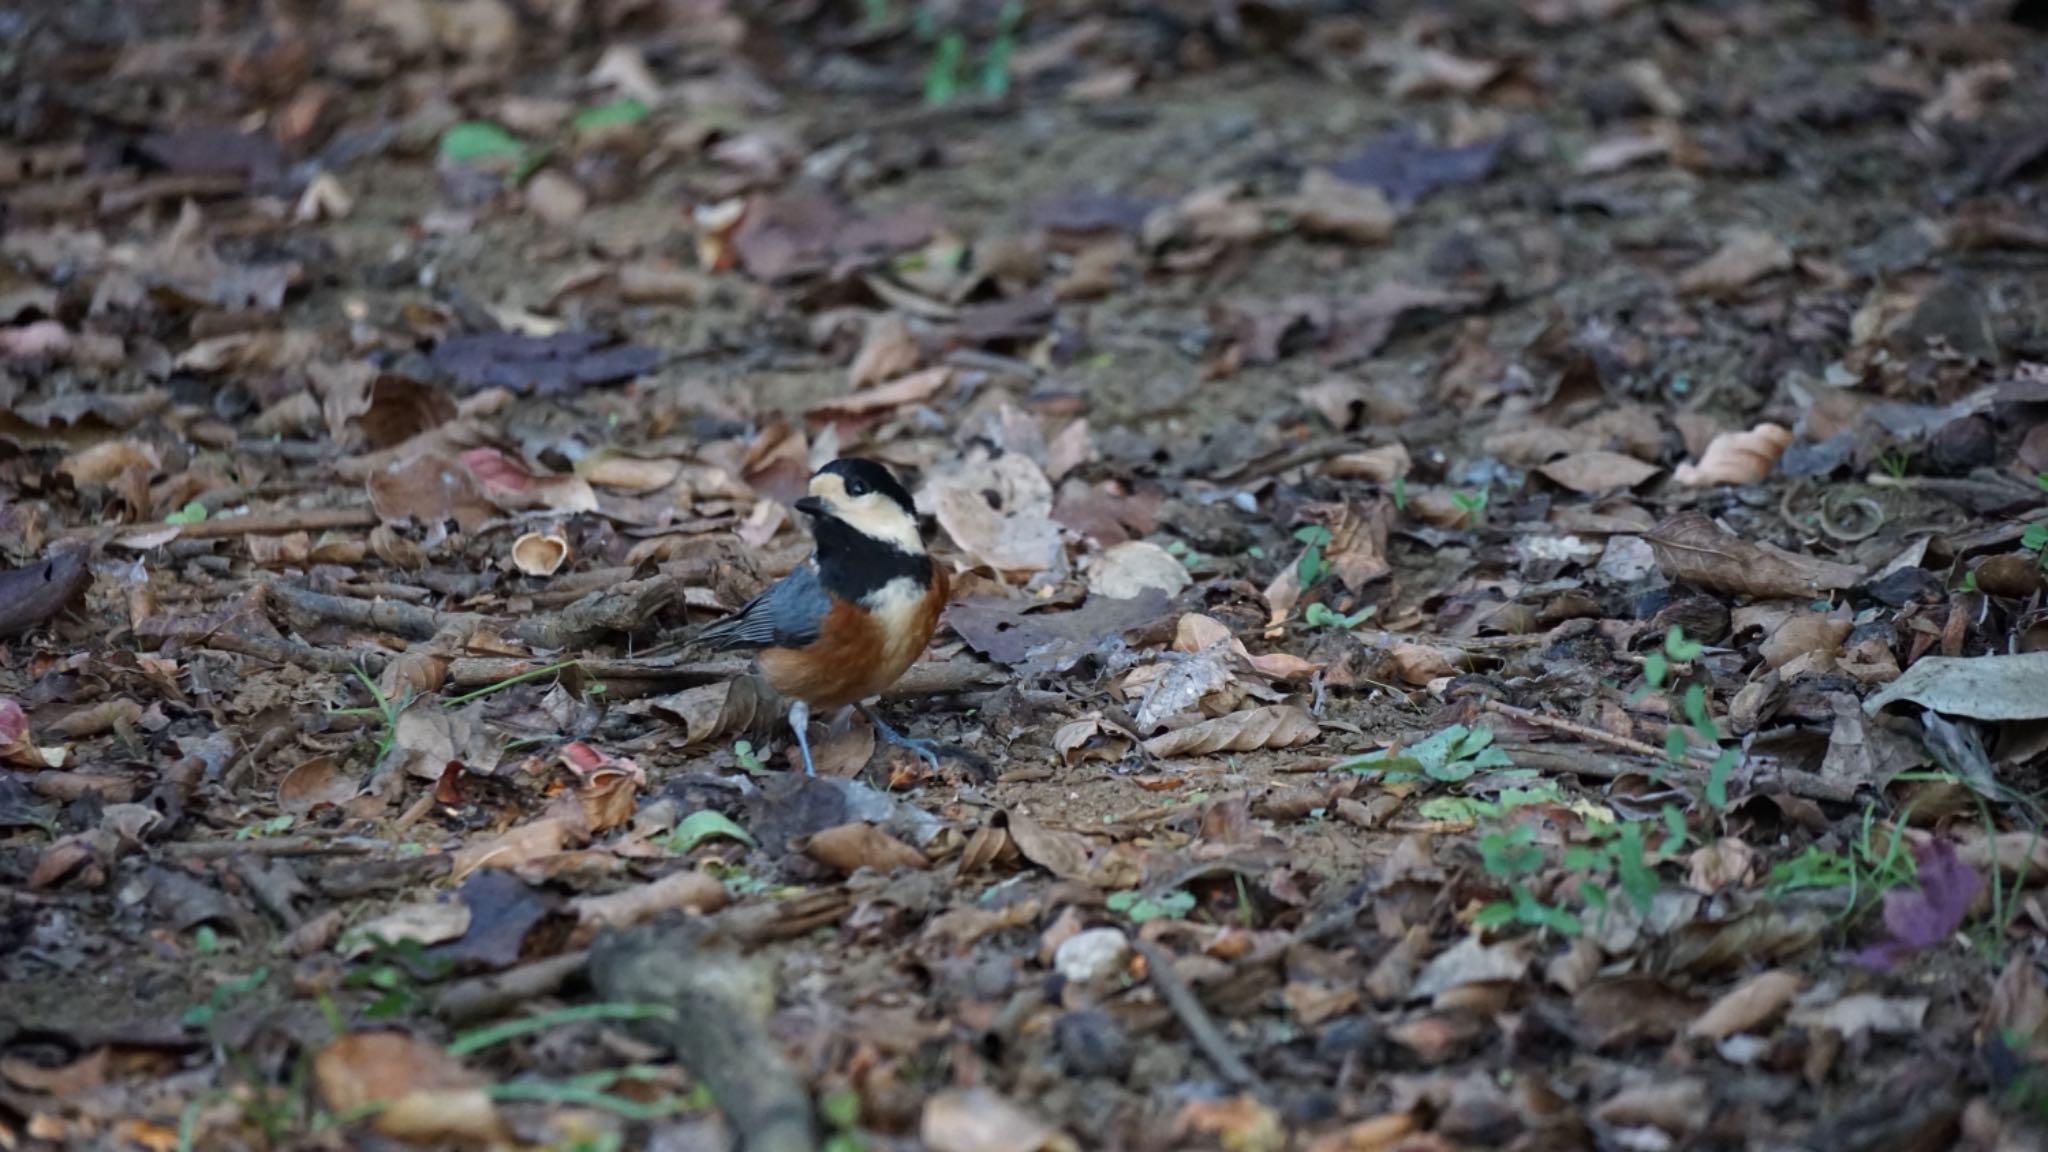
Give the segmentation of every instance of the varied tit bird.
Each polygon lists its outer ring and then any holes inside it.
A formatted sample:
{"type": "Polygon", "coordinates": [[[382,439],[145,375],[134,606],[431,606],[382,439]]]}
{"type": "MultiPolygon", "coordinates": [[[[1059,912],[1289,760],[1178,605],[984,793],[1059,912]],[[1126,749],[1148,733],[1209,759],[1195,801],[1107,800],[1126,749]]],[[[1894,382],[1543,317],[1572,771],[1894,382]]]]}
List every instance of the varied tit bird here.
{"type": "Polygon", "coordinates": [[[812,520],[815,551],[797,570],[700,634],[699,640],[719,649],[752,648],[766,681],[791,702],[789,714],[808,774],[816,775],[806,732],[811,708],[836,709],[856,703],[885,741],[913,750],[937,767],[937,744],[907,737],[881,720],[864,702],[891,686],[924,652],[947,601],[947,577],[927,554],[910,495],[885,466],[868,459],[840,458],[820,469],[794,507],[812,520]]]}

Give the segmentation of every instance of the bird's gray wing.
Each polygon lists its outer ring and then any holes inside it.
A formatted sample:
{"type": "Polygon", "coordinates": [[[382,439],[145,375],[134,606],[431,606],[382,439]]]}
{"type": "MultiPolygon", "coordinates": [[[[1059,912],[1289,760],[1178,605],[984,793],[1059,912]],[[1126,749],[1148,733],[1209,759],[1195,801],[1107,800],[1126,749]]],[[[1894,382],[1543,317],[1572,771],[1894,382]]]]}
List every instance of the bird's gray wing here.
{"type": "Polygon", "coordinates": [[[806,564],[753,599],[733,615],[706,628],[698,641],[719,648],[803,647],[815,642],[832,604],[813,567],[806,564]]]}

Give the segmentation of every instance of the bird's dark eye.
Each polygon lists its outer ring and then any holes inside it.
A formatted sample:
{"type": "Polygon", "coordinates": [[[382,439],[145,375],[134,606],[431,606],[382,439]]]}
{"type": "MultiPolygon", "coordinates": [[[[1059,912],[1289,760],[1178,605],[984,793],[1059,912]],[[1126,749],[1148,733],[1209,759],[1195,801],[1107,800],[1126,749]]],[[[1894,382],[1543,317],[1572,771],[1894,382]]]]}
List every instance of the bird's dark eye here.
{"type": "Polygon", "coordinates": [[[867,495],[870,491],[869,485],[863,480],[855,478],[847,481],[845,485],[845,490],[850,497],[857,498],[867,495]]]}

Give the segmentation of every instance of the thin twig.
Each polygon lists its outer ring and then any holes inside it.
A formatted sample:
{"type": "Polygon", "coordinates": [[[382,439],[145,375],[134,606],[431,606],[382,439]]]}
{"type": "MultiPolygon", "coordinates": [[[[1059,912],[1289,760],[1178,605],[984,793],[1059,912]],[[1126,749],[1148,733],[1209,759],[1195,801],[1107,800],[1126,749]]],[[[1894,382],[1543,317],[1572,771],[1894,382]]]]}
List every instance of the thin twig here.
{"type": "Polygon", "coordinates": [[[437,996],[434,1007],[436,1014],[452,1023],[461,1024],[497,1016],[514,1007],[558,992],[573,979],[580,979],[587,972],[589,957],[588,950],[577,950],[489,975],[463,980],[450,985],[437,996]]]}
{"type": "MultiPolygon", "coordinates": [[[[123,525],[116,530],[117,539],[176,529],[179,539],[213,539],[260,535],[282,535],[300,531],[308,532],[373,527],[379,522],[373,509],[365,507],[292,509],[213,518],[193,523],[172,524],[160,521],[123,525]]],[[[75,528],[66,534],[66,539],[92,538],[107,532],[102,525],[75,528]]]]}
{"type": "MultiPolygon", "coordinates": [[[[1566,734],[1582,741],[1601,744],[1623,751],[1661,761],[1666,759],[1666,750],[1632,738],[1617,735],[1597,728],[1489,699],[1481,703],[1483,709],[1528,725],[1566,734]]],[[[1687,748],[1686,759],[1691,762],[1705,764],[1693,749],[1687,748]]]]}
{"type": "Polygon", "coordinates": [[[158,846],[164,853],[190,859],[213,859],[247,855],[271,857],[338,856],[370,855],[389,848],[385,842],[363,838],[338,838],[301,835],[297,836],[263,837],[241,840],[175,841],[158,846]]]}
{"type": "Polygon", "coordinates": [[[477,627],[485,617],[468,613],[444,613],[416,605],[383,600],[361,599],[317,592],[282,581],[270,581],[268,585],[268,594],[290,612],[303,614],[319,621],[330,621],[418,640],[430,639],[449,625],[477,627]]]}
{"type": "Polygon", "coordinates": [[[1263,1087],[1258,1077],[1236,1052],[1209,1015],[1194,992],[1173,968],[1173,957],[1162,947],[1151,941],[1133,940],[1133,949],[1147,961],[1149,979],[1179,1020],[1191,1039],[1224,1079],[1234,1087],[1255,1089],[1263,1087]]]}

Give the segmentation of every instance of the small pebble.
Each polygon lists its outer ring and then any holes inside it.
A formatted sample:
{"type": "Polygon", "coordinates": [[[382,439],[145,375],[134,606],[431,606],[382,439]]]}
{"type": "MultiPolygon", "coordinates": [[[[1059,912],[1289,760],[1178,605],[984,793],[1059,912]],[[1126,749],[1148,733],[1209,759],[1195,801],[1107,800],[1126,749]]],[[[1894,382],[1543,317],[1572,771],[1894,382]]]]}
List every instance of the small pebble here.
{"type": "Polygon", "coordinates": [[[1054,968],[1062,976],[1073,983],[1090,984],[1108,979],[1124,971],[1129,955],[1129,945],[1123,931],[1112,927],[1084,930],[1060,944],[1054,956],[1054,968]]]}

